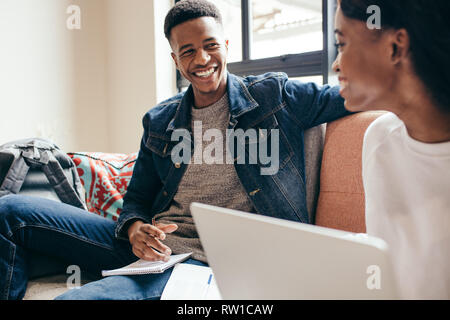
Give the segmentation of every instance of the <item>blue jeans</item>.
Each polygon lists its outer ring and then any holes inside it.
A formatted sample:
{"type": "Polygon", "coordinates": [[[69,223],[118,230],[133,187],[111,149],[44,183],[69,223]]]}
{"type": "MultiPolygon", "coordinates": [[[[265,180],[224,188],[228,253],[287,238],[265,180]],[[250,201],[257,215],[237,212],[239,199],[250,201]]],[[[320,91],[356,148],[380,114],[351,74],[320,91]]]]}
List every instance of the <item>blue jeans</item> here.
{"type": "MultiPolygon", "coordinates": [[[[0,299],[22,299],[26,291],[28,279],[27,268],[31,264],[29,252],[34,251],[63,260],[69,265],[78,265],[81,271],[100,276],[101,270],[119,268],[139,259],[132,253],[130,242],[116,239],[114,235],[115,222],[75,207],[54,201],[35,197],[16,195],[10,195],[0,198],[0,299]]],[[[109,299],[159,299],[173,269],[169,269],[165,273],[134,276],[113,276],[89,283],[78,289],[71,289],[56,299],[81,299],[86,300],[109,299]]],[[[202,262],[190,259],[187,263],[202,265],[207,265],[202,262]]]]}

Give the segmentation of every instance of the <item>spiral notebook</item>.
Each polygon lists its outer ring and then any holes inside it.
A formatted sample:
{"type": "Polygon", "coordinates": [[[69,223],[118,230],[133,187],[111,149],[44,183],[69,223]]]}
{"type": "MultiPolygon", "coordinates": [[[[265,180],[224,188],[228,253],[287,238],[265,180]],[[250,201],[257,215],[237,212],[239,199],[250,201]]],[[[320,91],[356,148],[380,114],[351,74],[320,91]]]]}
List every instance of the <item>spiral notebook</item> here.
{"type": "Polygon", "coordinates": [[[168,262],[160,261],[153,262],[140,259],[135,262],[121,268],[110,270],[102,270],[102,276],[125,275],[138,275],[154,273],[161,273],[178,263],[184,261],[189,258],[192,254],[192,252],[188,253],[175,255],[170,256],[170,258],[168,262]]]}

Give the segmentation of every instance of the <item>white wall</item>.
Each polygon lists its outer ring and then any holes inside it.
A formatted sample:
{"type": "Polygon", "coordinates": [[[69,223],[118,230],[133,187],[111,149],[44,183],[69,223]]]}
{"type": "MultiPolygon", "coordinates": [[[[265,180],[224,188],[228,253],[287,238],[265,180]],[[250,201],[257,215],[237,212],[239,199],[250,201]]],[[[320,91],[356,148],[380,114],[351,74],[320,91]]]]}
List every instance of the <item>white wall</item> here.
{"type": "Polygon", "coordinates": [[[155,24],[154,40],[155,60],[159,63],[156,63],[156,71],[153,75],[156,85],[156,95],[157,101],[162,101],[171,97],[177,92],[176,81],[176,67],[170,55],[171,51],[172,51],[168,42],[164,35],[164,21],[166,14],[174,4],[173,0],[167,1],[153,1],[154,5],[154,26],[155,24]]]}
{"type": "Polygon", "coordinates": [[[108,0],[108,42],[107,46],[108,56],[108,85],[109,89],[108,102],[110,117],[110,135],[112,151],[129,153],[138,150],[143,131],[142,124],[142,117],[149,109],[160,101],[171,96],[176,92],[175,81],[175,73],[170,55],[170,47],[165,39],[162,26],[164,17],[170,6],[168,1],[155,0],[157,1],[139,0],[128,1],[118,0],[108,0]],[[167,10],[162,10],[165,4],[167,10]]]}
{"type": "Polygon", "coordinates": [[[137,151],[142,132],[141,120],[144,113],[162,99],[171,96],[176,92],[173,65],[170,59],[170,52],[159,26],[171,4],[172,0],[76,0],[0,0],[0,144],[15,139],[38,136],[54,140],[64,151],[95,151],[127,153],[137,151]],[[68,30],[66,26],[67,15],[66,10],[70,4],[77,4],[81,10],[81,30],[68,30]],[[157,72],[166,76],[157,78],[157,72]],[[159,10],[165,6],[167,10],[159,10]]]}
{"type": "MultiPolygon", "coordinates": [[[[109,135],[109,107],[108,102],[109,90],[107,81],[108,77],[107,71],[108,67],[107,58],[109,54],[106,47],[108,30],[106,22],[105,7],[109,0],[77,0],[69,3],[79,5],[81,12],[81,29],[77,30],[66,31],[73,40],[73,79],[74,83],[73,90],[73,110],[74,116],[71,120],[74,124],[74,129],[71,133],[75,140],[73,146],[68,146],[66,150],[83,151],[108,151],[111,147],[111,141],[109,135]]],[[[66,20],[70,15],[64,14],[66,20]]]]}
{"type": "Polygon", "coordinates": [[[0,143],[14,139],[32,136],[47,136],[66,146],[72,146],[76,144],[76,138],[73,134],[76,124],[73,120],[75,114],[74,87],[74,54],[72,37],[65,28],[65,10],[69,1],[2,0],[0,6],[0,143]]]}

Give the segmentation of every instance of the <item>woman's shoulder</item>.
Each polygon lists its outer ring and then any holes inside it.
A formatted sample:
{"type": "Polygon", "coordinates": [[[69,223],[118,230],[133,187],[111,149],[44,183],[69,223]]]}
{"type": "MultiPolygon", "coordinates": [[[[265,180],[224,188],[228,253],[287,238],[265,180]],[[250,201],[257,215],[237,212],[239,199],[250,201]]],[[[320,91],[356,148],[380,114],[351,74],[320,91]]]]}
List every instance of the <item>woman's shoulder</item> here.
{"type": "Polygon", "coordinates": [[[390,112],[386,112],[386,113],[379,117],[370,124],[366,132],[366,136],[368,134],[375,134],[379,133],[384,134],[384,135],[396,130],[401,127],[403,123],[395,114],[390,112]]]}
{"type": "Polygon", "coordinates": [[[402,121],[394,114],[390,112],[387,113],[379,117],[370,124],[366,130],[364,139],[365,141],[370,140],[370,142],[381,142],[391,135],[396,132],[404,125],[402,121]]]}
{"type": "Polygon", "coordinates": [[[370,124],[366,131],[364,136],[363,151],[363,158],[366,158],[382,145],[386,143],[392,143],[395,141],[394,136],[397,136],[396,133],[399,133],[401,128],[404,124],[395,114],[388,112],[387,113],[379,117],[370,124]]]}

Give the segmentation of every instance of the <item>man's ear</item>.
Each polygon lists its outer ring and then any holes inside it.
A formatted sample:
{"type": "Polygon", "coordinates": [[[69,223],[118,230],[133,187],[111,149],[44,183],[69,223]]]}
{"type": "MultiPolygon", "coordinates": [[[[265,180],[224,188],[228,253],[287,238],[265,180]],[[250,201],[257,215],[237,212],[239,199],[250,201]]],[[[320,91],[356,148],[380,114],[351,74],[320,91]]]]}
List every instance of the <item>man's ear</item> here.
{"type": "Polygon", "coordinates": [[[171,56],[175,64],[177,70],[178,69],[179,71],[177,59],[176,55],[172,52],[171,51],[171,56]]]}
{"type": "Polygon", "coordinates": [[[391,36],[391,45],[392,49],[391,54],[392,63],[397,64],[401,62],[401,61],[409,56],[410,46],[410,39],[408,33],[405,29],[398,29],[400,30],[395,30],[391,36]]]}

